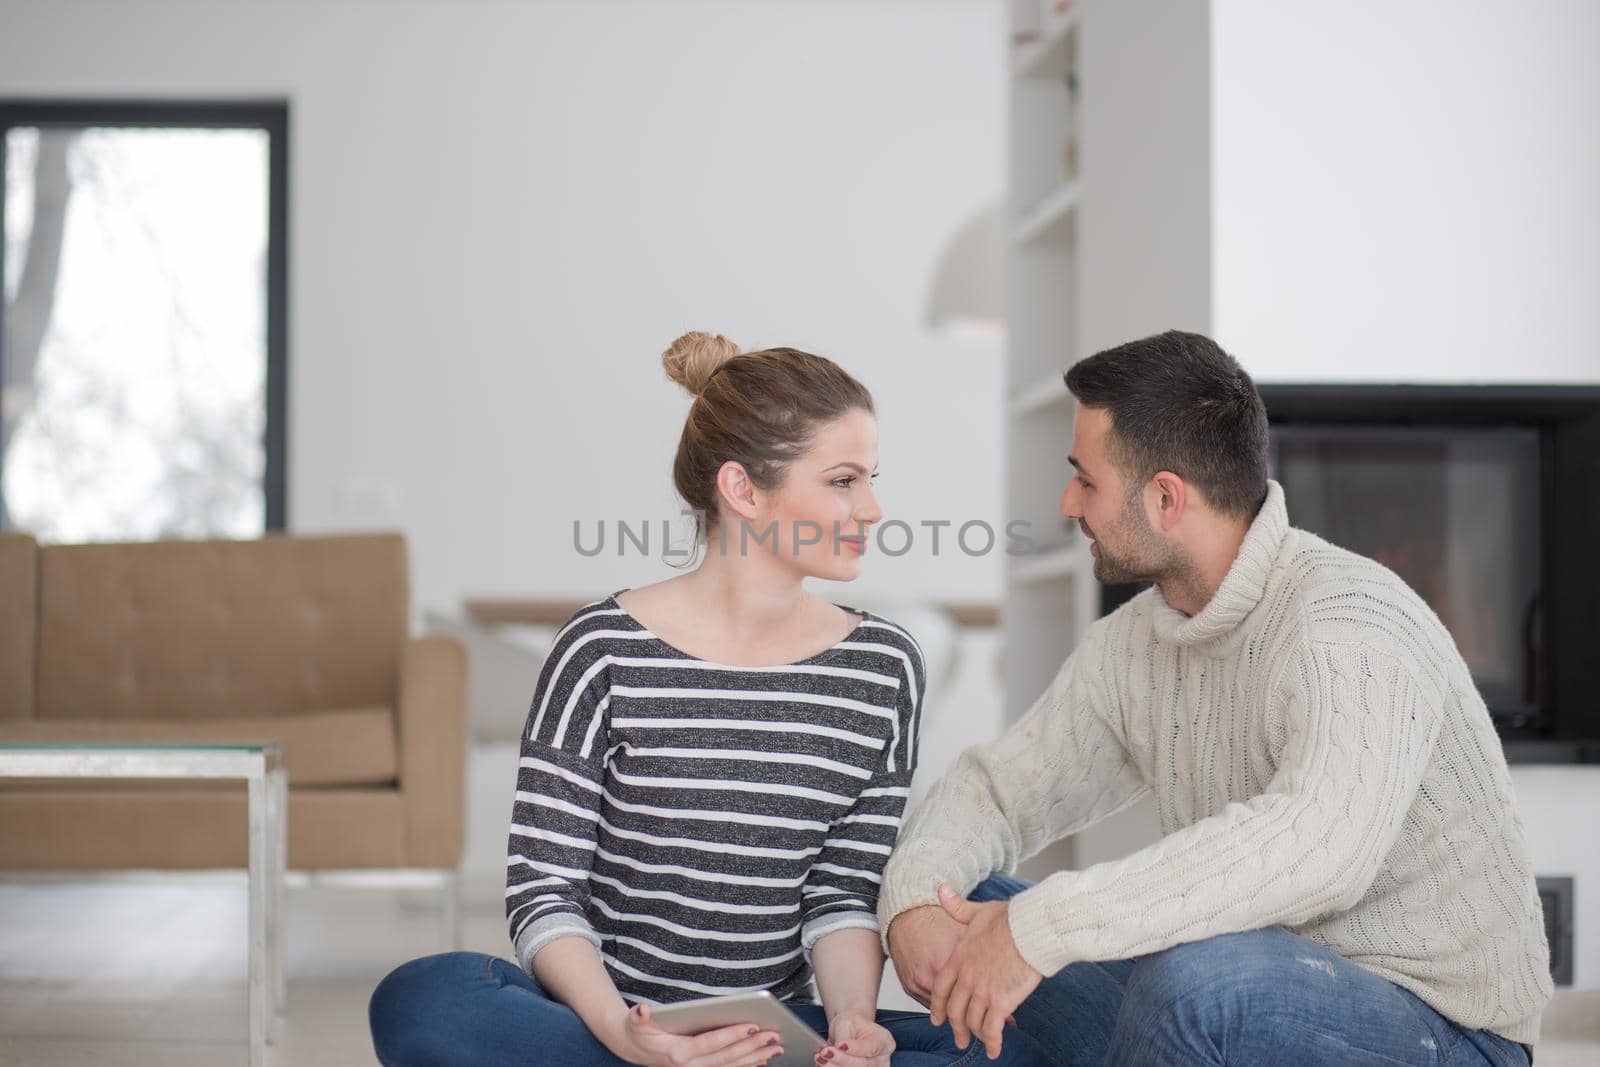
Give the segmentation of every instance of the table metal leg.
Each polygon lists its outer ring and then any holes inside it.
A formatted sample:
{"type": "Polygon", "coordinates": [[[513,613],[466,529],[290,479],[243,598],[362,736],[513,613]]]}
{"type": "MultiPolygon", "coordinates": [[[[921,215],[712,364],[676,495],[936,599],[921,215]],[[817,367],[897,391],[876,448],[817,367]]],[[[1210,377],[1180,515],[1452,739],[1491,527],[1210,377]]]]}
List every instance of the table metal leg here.
{"type": "Polygon", "coordinates": [[[249,1067],[265,1067],[265,1052],[269,1007],[269,979],[266,972],[267,938],[267,865],[269,861],[267,834],[267,784],[263,770],[248,778],[248,825],[249,847],[248,885],[249,899],[248,997],[249,1005],[249,1067]]]}
{"type": "Polygon", "coordinates": [[[248,967],[249,1065],[265,1067],[267,1041],[272,1039],[275,1020],[285,1002],[284,953],[284,878],[286,865],[287,781],[278,744],[145,746],[23,744],[0,744],[0,777],[48,778],[65,777],[152,779],[244,779],[247,790],[248,881],[248,967]]]}
{"type": "Polygon", "coordinates": [[[288,805],[286,770],[280,766],[271,773],[271,791],[276,816],[275,821],[274,866],[270,888],[273,896],[272,909],[272,970],[274,1012],[273,1025],[269,1030],[269,1040],[273,1040],[277,1029],[276,1023],[286,1014],[286,931],[287,921],[285,880],[287,865],[288,805]]]}

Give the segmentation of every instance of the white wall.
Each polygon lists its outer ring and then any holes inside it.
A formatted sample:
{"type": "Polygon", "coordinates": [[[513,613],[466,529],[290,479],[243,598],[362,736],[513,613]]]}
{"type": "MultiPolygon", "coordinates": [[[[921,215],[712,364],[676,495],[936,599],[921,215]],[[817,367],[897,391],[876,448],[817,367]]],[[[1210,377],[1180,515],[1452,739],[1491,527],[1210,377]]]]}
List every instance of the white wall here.
{"type": "Polygon", "coordinates": [[[1210,256],[1212,239],[1208,28],[1206,5],[1165,0],[1100,0],[1083,4],[1082,42],[1083,210],[1080,223],[1081,285],[1079,296],[1078,351],[1084,355],[1171,328],[1208,332],[1211,328],[1210,256]]]}
{"type": "MultiPolygon", "coordinates": [[[[399,526],[410,536],[417,605],[449,608],[464,594],[598,595],[670,573],[657,559],[578,556],[572,546],[572,520],[676,518],[669,463],[689,400],[661,374],[658,353],[684,329],[712,328],[749,347],[789,343],[835,357],[875,391],[882,427],[880,492],[891,517],[1000,520],[998,351],[929,334],[920,318],[942,242],[1003,190],[1000,5],[949,0],[682,0],[669,4],[622,0],[337,2],[128,0],[56,3],[0,0],[0,96],[285,97],[291,101],[290,526],[300,531],[399,526]]],[[[999,559],[918,553],[869,559],[862,579],[834,599],[883,592],[989,600],[999,593],[999,559]]]]}
{"type": "Polygon", "coordinates": [[[1306,0],[1212,0],[1212,48],[1215,331],[1220,341],[1261,380],[1600,381],[1600,61],[1600,5],[1588,0],[1538,0],[1510,5],[1479,0],[1359,0],[1335,5],[1306,0]]]}
{"type": "Polygon", "coordinates": [[[1574,987],[1600,990],[1600,866],[1595,853],[1595,815],[1600,812],[1600,769],[1591,767],[1518,765],[1512,768],[1513,787],[1538,876],[1571,876],[1575,877],[1574,912],[1575,947],[1574,962],[1574,987]]]}
{"type": "MultiPolygon", "coordinates": [[[[1541,0],[1513,5],[1437,0],[1399,4],[1368,0],[1331,5],[1305,0],[1212,0],[1213,293],[1216,337],[1261,381],[1600,382],[1600,5],[1588,0],[1541,0]]],[[[1516,767],[1512,775],[1537,874],[1576,876],[1576,987],[1600,989],[1600,855],[1590,845],[1600,804],[1600,767],[1516,767]]]]}

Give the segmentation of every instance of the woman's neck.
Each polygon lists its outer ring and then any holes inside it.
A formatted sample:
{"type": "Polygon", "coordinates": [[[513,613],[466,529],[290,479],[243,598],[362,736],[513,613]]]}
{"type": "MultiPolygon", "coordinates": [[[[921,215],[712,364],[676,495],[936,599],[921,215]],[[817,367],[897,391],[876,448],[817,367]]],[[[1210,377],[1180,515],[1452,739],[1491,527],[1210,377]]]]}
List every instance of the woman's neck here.
{"type": "Polygon", "coordinates": [[[685,589],[697,603],[704,604],[729,635],[782,633],[810,610],[812,598],[793,571],[782,567],[765,553],[741,554],[731,546],[727,553],[720,552],[713,536],[706,557],[698,568],[682,578],[685,589]]]}

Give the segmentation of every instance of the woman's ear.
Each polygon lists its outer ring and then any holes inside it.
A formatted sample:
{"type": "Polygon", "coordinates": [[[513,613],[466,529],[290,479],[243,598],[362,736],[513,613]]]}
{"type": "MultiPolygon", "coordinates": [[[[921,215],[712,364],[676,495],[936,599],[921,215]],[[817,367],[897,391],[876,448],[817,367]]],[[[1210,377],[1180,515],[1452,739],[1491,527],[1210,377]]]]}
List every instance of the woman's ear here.
{"type": "Polygon", "coordinates": [[[758,495],[760,491],[750,478],[745,468],[736,461],[729,460],[719,468],[716,483],[726,511],[747,521],[755,520],[759,509],[758,495]]]}

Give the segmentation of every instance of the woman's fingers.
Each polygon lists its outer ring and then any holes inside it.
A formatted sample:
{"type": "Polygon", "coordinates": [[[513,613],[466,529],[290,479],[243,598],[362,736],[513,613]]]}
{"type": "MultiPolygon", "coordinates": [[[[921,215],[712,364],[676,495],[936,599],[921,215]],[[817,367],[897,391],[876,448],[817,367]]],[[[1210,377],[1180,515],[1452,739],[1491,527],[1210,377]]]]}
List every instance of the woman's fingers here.
{"type": "Polygon", "coordinates": [[[649,1006],[643,1003],[635,1004],[628,1014],[628,1025],[638,1033],[665,1033],[654,1020],[649,1006]]]}
{"type": "Polygon", "coordinates": [[[873,1052],[858,1049],[854,1042],[845,1042],[850,1047],[846,1050],[834,1045],[832,1058],[822,1058],[823,1053],[819,1053],[816,1062],[831,1067],[885,1067],[889,1062],[889,1051],[873,1052]]]}
{"type": "Polygon", "coordinates": [[[767,1050],[780,1047],[777,1032],[764,1031],[752,1024],[741,1024],[703,1033],[689,1040],[687,1044],[694,1067],[730,1067],[735,1064],[752,1063],[763,1063],[771,1057],[766,1054],[767,1050]]]}
{"type": "MultiPolygon", "coordinates": [[[[764,1045],[753,1052],[732,1061],[715,1061],[718,1067],[761,1067],[775,1057],[784,1055],[784,1045],[764,1045]]],[[[700,1061],[694,1061],[698,1067],[700,1061]]]]}

